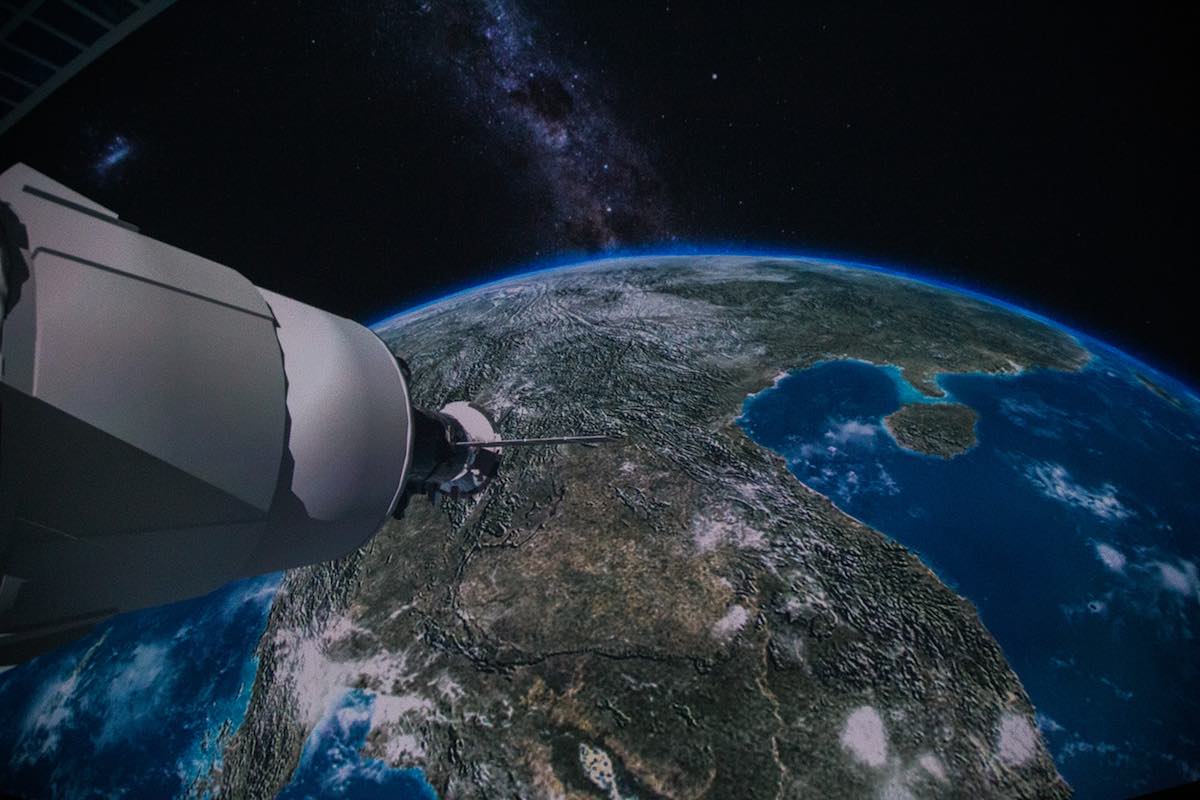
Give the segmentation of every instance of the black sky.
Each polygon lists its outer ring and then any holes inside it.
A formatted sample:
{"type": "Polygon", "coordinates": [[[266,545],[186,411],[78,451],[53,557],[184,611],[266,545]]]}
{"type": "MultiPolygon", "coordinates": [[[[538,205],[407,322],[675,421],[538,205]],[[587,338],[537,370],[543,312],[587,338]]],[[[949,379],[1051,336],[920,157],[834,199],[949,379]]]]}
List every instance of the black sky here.
{"type": "Polygon", "coordinates": [[[0,140],[4,161],[23,160],[118,211],[153,236],[235,267],[259,284],[368,323],[406,305],[537,261],[653,244],[669,250],[696,244],[834,255],[900,267],[1005,297],[1099,336],[1200,383],[1200,359],[1192,347],[1196,110],[1195,13],[1164,8],[977,4],[819,4],[571,3],[535,1],[268,3],[181,1],[74,79],[0,140]]]}

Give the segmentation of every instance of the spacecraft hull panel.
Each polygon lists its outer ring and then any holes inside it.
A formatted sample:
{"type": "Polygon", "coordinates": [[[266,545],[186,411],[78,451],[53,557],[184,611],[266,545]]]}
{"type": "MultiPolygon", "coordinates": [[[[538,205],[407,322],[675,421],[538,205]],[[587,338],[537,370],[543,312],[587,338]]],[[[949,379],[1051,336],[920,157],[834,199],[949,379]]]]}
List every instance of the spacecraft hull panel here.
{"type": "Polygon", "coordinates": [[[83,207],[103,216],[116,220],[120,218],[116,212],[75,191],[64,185],[45,176],[23,163],[17,163],[0,175],[0,194],[10,196],[27,185],[46,192],[75,205],[83,207]]]}
{"type": "Polygon", "coordinates": [[[10,335],[19,327],[24,336],[6,336],[4,382],[122,440],[265,513],[273,498],[284,440],[284,377],[271,311],[250,282],[231,269],[144,236],[104,218],[105,209],[20,164],[0,175],[0,196],[23,225],[29,274],[20,285],[9,288],[20,296],[4,325],[10,335]],[[51,199],[63,195],[82,211],[51,199]]]}
{"type": "Polygon", "coordinates": [[[271,320],[41,251],[34,259],[38,299],[34,382],[32,395],[266,512],[274,492],[284,435],[282,366],[271,320]]]}
{"type": "Polygon", "coordinates": [[[0,595],[0,664],[23,660],[119,612],[201,595],[237,578],[337,558],[366,542],[392,513],[403,492],[412,449],[412,414],[404,374],[381,339],[354,322],[260,289],[229,268],[147,238],[103,208],[21,165],[0,175],[0,252],[4,257],[0,326],[0,595]]]}
{"type": "Polygon", "coordinates": [[[272,513],[272,532],[265,538],[254,570],[278,569],[337,557],[367,541],[390,515],[403,489],[411,447],[411,424],[408,395],[403,375],[393,355],[374,334],[354,322],[259,288],[274,314],[287,382],[288,434],[280,492],[272,513]]]}

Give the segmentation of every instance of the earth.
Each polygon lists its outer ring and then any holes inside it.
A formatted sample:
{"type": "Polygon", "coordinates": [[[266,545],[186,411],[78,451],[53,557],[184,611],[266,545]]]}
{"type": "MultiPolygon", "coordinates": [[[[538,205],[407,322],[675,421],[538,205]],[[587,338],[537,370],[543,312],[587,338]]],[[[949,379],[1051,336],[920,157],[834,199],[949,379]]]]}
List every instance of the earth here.
{"type": "Polygon", "coordinates": [[[375,331],[412,366],[414,402],[427,408],[466,398],[491,409],[503,437],[609,432],[622,438],[611,445],[513,451],[486,492],[466,501],[415,502],[362,548],[341,560],[231,585],[205,598],[119,617],[78,642],[0,675],[0,789],[31,797],[783,797],[1117,797],[1200,778],[1197,537],[1200,514],[1200,400],[1185,386],[1103,343],[984,297],[875,270],[811,259],[695,255],[612,259],[519,276],[448,297],[380,324],[375,331]]]}

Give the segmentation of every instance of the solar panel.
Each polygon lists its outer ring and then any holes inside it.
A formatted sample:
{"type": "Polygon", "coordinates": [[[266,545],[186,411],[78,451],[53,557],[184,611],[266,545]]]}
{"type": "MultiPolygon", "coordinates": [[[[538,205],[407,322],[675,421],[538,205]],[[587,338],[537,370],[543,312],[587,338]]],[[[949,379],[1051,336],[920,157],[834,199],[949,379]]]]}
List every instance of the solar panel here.
{"type": "Polygon", "coordinates": [[[0,134],[2,134],[60,86],[110,48],[172,4],[175,0],[23,0],[0,0],[0,134]]]}

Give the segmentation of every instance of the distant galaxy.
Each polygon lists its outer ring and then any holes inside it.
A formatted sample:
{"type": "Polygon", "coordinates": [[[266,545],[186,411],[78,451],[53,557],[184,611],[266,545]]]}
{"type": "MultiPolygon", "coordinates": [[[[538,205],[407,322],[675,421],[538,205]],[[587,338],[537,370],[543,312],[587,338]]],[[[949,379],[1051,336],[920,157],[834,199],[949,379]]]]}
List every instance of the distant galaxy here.
{"type": "Polygon", "coordinates": [[[92,170],[99,179],[103,181],[113,176],[116,170],[133,155],[134,151],[133,145],[125,136],[118,134],[108,139],[102,147],[99,155],[92,165],[92,170]]]}
{"type": "MultiPolygon", "coordinates": [[[[584,66],[572,64],[531,17],[511,0],[478,0],[450,5],[422,3],[414,14],[425,39],[419,52],[407,51],[423,69],[448,70],[460,110],[478,121],[520,169],[516,177],[551,197],[545,219],[530,221],[546,249],[594,251],[645,243],[673,241],[679,228],[678,217],[646,146],[622,128],[595,79],[584,66]]],[[[383,27],[385,35],[401,36],[411,45],[413,16],[404,14],[383,27]]]]}

